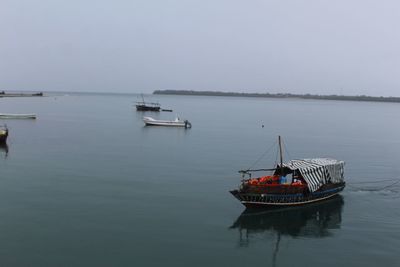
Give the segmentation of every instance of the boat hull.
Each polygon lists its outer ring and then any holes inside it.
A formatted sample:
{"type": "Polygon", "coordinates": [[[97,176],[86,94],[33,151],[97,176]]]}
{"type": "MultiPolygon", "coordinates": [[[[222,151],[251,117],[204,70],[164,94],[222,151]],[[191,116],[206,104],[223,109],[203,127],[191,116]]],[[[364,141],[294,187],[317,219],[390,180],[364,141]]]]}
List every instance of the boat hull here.
{"type": "Polygon", "coordinates": [[[146,125],[151,126],[160,126],[175,127],[185,127],[185,124],[177,123],[157,123],[149,122],[145,122],[146,125]]]}
{"type": "Polygon", "coordinates": [[[7,140],[7,136],[3,135],[0,135],[0,143],[6,143],[7,140]]]}
{"type": "Polygon", "coordinates": [[[265,207],[292,206],[300,205],[304,205],[328,199],[336,195],[342,191],[345,187],[345,183],[342,183],[330,188],[320,190],[310,193],[286,194],[272,194],[266,193],[262,194],[258,193],[256,194],[254,193],[242,192],[238,190],[233,190],[229,192],[236,198],[245,206],[248,208],[265,207]]]}
{"type": "Polygon", "coordinates": [[[0,97],[30,97],[43,96],[43,93],[42,92],[36,93],[7,93],[3,91],[0,92],[0,97]]]}
{"type": "Polygon", "coordinates": [[[36,114],[7,114],[4,113],[0,114],[0,119],[36,119],[36,114]]]}
{"type": "Polygon", "coordinates": [[[136,110],[139,111],[152,111],[159,112],[161,108],[158,106],[152,106],[140,105],[136,105],[136,110]]]}

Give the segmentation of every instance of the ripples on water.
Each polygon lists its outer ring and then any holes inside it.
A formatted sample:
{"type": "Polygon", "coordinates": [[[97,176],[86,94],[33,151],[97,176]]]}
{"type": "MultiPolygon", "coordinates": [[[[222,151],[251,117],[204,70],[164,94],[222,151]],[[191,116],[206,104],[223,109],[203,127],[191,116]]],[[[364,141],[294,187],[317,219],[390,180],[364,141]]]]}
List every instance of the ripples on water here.
{"type": "MultiPolygon", "coordinates": [[[[400,112],[399,104],[325,101],[258,99],[247,98],[156,96],[163,106],[174,109],[174,113],[158,113],[146,114],[161,119],[173,119],[176,114],[191,121],[194,128],[187,130],[144,126],[141,120],[144,113],[135,112],[132,105],[137,98],[131,95],[70,95],[39,98],[0,99],[0,112],[19,113],[38,113],[37,121],[7,121],[10,132],[8,146],[0,146],[0,266],[7,266],[319,266],[399,266],[398,248],[400,244],[400,186],[398,182],[400,150],[400,127],[393,123],[400,112]],[[227,192],[239,184],[238,170],[252,165],[279,136],[283,135],[286,146],[285,158],[331,157],[346,160],[345,174],[348,185],[341,195],[330,200],[308,206],[264,211],[246,210],[227,192]]],[[[275,160],[275,155],[266,155],[255,167],[273,167],[267,164],[275,160]]]]}

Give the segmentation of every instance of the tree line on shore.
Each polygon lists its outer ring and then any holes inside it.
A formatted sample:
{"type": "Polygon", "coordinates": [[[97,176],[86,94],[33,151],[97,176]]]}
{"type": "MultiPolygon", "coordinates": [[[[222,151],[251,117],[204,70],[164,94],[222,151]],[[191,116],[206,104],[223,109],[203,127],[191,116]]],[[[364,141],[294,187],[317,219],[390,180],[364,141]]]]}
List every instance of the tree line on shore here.
{"type": "Polygon", "coordinates": [[[352,96],[342,95],[329,95],[307,94],[278,93],[254,93],[232,92],[210,91],[181,90],[155,90],[152,94],[167,95],[183,95],[206,96],[219,96],[242,97],[252,97],[275,98],[293,98],[310,99],[333,100],[363,101],[386,102],[400,102],[400,97],[387,97],[379,96],[381,97],[362,95],[356,95],[352,96]]]}

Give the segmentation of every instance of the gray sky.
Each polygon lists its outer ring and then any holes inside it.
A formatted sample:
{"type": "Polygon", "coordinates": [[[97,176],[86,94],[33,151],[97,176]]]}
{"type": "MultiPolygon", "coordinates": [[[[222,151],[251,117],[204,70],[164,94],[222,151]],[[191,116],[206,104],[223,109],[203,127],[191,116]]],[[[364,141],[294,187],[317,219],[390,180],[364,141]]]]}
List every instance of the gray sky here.
{"type": "Polygon", "coordinates": [[[151,92],[156,89],[172,89],[267,92],[400,96],[400,1],[396,0],[291,0],[176,0],[0,0],[0,90],[89,91],[108,92],[151,92]]]}

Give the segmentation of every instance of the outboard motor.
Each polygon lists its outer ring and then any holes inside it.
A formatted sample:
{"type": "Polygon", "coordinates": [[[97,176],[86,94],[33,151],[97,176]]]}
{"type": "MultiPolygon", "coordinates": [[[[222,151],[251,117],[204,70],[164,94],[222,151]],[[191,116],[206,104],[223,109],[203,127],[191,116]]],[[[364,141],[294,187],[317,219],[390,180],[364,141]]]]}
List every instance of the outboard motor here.
{"type": "Polygon", "coordinates": [[[184,121],[185,125],[185,128],[191,128],[192,127],[191,123],[187,120],[184,121]]]}

